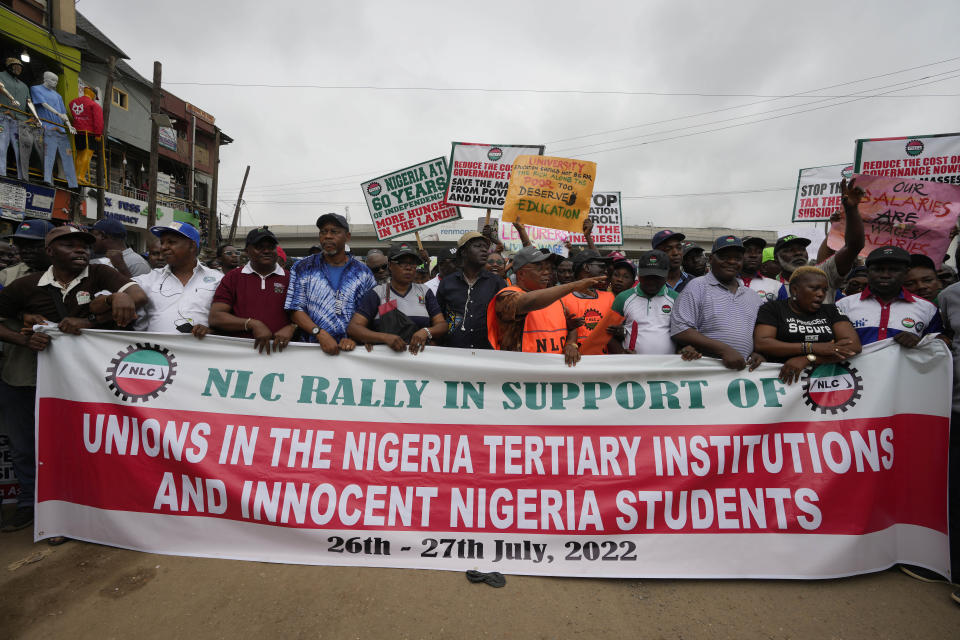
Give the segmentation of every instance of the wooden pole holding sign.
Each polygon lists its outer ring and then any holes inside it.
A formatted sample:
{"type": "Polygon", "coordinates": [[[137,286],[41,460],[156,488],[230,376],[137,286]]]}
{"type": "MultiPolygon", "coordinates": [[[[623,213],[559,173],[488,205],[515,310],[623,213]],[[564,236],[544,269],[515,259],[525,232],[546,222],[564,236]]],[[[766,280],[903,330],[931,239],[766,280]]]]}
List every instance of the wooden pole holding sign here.
{"type": "Polygon", "coordinates": [[[423,251],[423,247],[419,231],[416,231],[415,233],[416,243],[417,241],[418,250],[423,251]]]}
{"type": "Polygon", "coordinates": [[[491,210],[492,209],[488,208],[486,209],[485,226],[489,226],[490,225],[491,215],[491,210]]]}

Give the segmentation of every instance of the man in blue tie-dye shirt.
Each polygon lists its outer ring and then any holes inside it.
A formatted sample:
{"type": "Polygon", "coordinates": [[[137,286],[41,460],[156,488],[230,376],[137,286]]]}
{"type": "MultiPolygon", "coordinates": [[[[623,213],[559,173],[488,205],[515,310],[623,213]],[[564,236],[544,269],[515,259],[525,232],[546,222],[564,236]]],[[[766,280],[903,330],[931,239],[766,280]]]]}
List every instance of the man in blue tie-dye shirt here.
{"type": "Polygon", "coordinates": [[[292,321],[299,326],[310,342],[318,342],[326,354],[335,355],[341,350],[349,351],[355,348],[355,342],[346,336],[346,329],[357,305],[365,293],[376,285],[376,280],[369,268],[346,253],[345,248],[351,237],[347,220],[339,214],[327,213],[317,219],[321,252],[300,260],[290,271],[290,280],[284,309],[290,312],[292,321]]]}

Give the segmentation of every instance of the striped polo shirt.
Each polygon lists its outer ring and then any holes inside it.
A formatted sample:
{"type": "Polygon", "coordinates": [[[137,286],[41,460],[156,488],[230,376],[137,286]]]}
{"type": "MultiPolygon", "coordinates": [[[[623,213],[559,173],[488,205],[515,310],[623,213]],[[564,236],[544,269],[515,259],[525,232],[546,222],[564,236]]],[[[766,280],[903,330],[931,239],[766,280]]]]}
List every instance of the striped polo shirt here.
{"type": "Polygon", "coordinates": [[[936,333],[942,330],[941,318],[936,305],[903,289],[898,296],[888,303],[883,303],[871,294],[868,286],[858,295],[847,296],[837,302],[837,307],[847,316],[857,332],[863,345],[894,337],[901,332],[909,332],[919,336],[936,333]]]}
{"type": "Polygon", "coordinates": [[[746,359],[753,352],[753,333],[758,309],[765,302],[757,293],[745,287],[738,279],[738,288],[733,292],[717,280],[711,271],[705,275],[691,280],[679,295],[672,313],[670,333],[672,337],[688,329],[693,329],[707,337],[732,347],[746,359]]]}
{"type": "Polygon", "coordinates": [[[665,284],[656,294],[648,297],[639,286],[621,292],[614,300],[612,309],[624,317],[625,337],[622,347],[637,354],[676,354],[676,347],[670,336],[670,324],[671,314],[677,298],[680,294],[665,284]]]}

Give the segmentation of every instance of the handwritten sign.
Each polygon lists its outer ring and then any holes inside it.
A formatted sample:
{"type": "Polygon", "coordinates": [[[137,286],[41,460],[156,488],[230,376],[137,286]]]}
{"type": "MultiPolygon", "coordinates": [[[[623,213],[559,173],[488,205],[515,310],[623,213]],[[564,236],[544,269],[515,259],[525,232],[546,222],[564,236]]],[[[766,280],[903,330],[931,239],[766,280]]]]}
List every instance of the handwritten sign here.
{"type": "Polygon", "coordinates": [[[596,173],[596,163],[587,161],[547,156],[526,156],[519,156],[514,163],[502,217],[504,222],[518,222],[574,232],[582,230],[583,216],[589,212],[596,173]]]}
{"type": "Polygon", "coordinates": [[[449,204],[478,208],[503,209],[514,161],[518,156],[531,154],[542,155],[544,150],[543,145],[498,145],[458,142],[453,142],[450,161],[451,175],[446,189],[445,202],[449,204]]]}
{"type": "MultiPolygon", "coordinates": [[[[554,247],[559,247],[569,240],[572,234],[566,231],[529,225],[525,225],[525,231],[531,243],[539,248],[546,248],[555,253],[560,252],[554,247]]],[[[519,251],[522,247],[522,243],[518,233],[512,224],[501,224],[498,229],[498,236],[506,251],[519,251]]]]}
{"type": "Polygon", "coordinates": [[[444,190],[449,179],[444,157],[439,157],[367,181],[361,184],[367,206],[380,241],[413,232],[461,218],[459,209],[444,202],[444,190]]]}
{"type": "Polygon", "coordinates": [[[799,173],[792,220],[794,222],[811,222],[828,221],[835,211],[842,209],[840,185],[842,179],[849,179],[853,174],[854,168],[851,163],[801,169],[799,173]]]}
{"type": "MultiPolygon", "coordinates": [[[[867,175],[854,175],[856,185],[864,189],[866,194],[858,208],[864,223],[866,243],[861,255],[865,256],[880,246],[897,246],[913,254],[923,254],[932,259],[938,268],[950,242],[950,231],[956,224],[960,208],[960,187],[956,186],[910,179],[867,175]]],[[[831,248],[838,249],[844,245],[845,223],[841,221],[833,223],[827,242],[831,248]]]]}

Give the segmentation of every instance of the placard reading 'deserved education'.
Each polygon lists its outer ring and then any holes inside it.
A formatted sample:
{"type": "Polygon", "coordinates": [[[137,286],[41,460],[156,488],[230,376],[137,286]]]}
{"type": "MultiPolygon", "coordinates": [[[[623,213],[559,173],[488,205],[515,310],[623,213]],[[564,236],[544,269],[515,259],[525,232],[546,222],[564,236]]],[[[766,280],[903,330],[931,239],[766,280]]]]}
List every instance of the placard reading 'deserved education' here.
{"type": "Polygon", "coordinates": [[[450,180],[446,190],[445,202],[449,204],[480,208],[503,209],[513,163],[519,155],[543,155],[544,145],[496,145],[460,142],[453,142],[450,162],[451,172],[450,180]]]}
{"type": "Polygon", "coordinates": [[[460,209],[444,202],[444,191],[449,177],[444,157],[438,157],[370,180],[361,184],[371,218],[374,224],[379,240],[384,240],[461,218],[460,209]]]}
{"type": "Polygon", "coordinates": [[[548,156],[518,156],[514,164],[502,218],[504,222],[517,222],[574,232],[581,231],[583,218],[589,212],[596,173],[596,162],[548,156]]]}

